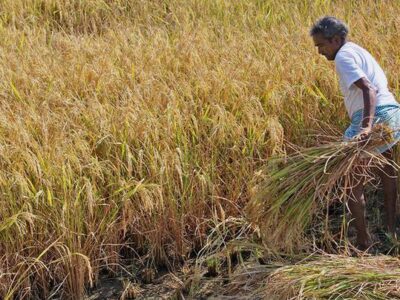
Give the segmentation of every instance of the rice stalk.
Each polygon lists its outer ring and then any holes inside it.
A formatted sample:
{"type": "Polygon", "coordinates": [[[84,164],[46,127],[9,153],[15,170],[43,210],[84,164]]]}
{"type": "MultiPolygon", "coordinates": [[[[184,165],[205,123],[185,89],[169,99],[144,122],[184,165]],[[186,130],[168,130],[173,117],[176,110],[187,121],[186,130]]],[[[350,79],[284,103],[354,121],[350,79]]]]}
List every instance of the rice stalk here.
{"type": "MultiPolygon", "coordinates": [[[[324,211],[334,202],[338,201],[345,204],[352,197],[350,193],[352,187],[359,179],[370,183],[373,179],[372,168],[381,168],[386,164],[391,164],[398,169],[398,165],[393,161],[389,161],[382,155],[373,151],[376,146],[391,142],[392,134],[383,126],[377,125],[374,129],[368,141],[364,144],[354,141],[344,142],[338,139],[321,145],[307,148],[299,148],[292,146],[294,151],[291,155],[273,157],[262,170],[257,173],[258,181],[253,191],[253,195],[246,209],[248,218],[253,224],[258,227],[266,247],[290,252],[307,249],[311,244],[307,240],[306,233],[317,219],[322,220],[324,211]]],[[[323,232],[329,231],[326,223],[323,232]]],[[[321,241],[325,243],[329,241],[321,241]]]]}
{"type": "MultiPolygon", "coordinates": [[[[313,118],[323,116],[328,123],[343,129],[346,121],[338,88],[331,66],[314,52],[308,36],[308,26],[319,16],[332,13],[349,22],[353,38],[378,57],[388,75],[389,84],[399,96],[398,26],[399,6],[393,1],[317,1],[311,5],[306,1],[270,1],[248,0],[233,1],[195,0],[159,1],[125,0],[94,1],[82,0],[1,0],[0,5],[0,83],[1,87],[0,108],[0,226],[5,225],[0,241],[0,267],[4,275],[0,280],[0,298],[4,298],[14,276],[25,275],[20,286],[29,297],[43,299],[51,295],[81,294],[82,287],[90,284],[90,277],[79,273],[74,282],[67,283],[68,272],[77,272],[66,260],[64,264],[51,264],[62,255],[52,247],[42,259],[49,272],[39,271],[38,263],[27,272],[16,267],[32,261],[56,238],[73,253],[81,253],[90,259],[94,283],[101,269],[115,273],[120,267],[121,259],[143,254],[146,263],[171,267],[199,252],[208,243],[207,236],[220,221],[239,217],[249,198],[250,181],[254,173],[271,154],[280,152],[282,138],[303,146],[315,145],[315,140],[304,136],[303,132],[317,128],[313,118]],[[141,181],[136,194],[131,193],[141,181]]],[[[235,234],[223,235],[227,227],[214,232],[222,246],[235,234]]],[[[71,256],[73,266],[84,262],[81,257],[71,256]]]]}
{"type": "Polygon", "coordinates": [[[400,278],[399,259],[394,257],[382,256],[377,256],[373,257],[367,256],[356,258],[344,256],[332,255],[324,255],[320,256],[312,257],[310,261],[303,262],[293,265],[282,267],[273,272],[269,278],[264,281],[264,296],[269,299],[370,299],[396,299],[400,297],[400,278]]]}

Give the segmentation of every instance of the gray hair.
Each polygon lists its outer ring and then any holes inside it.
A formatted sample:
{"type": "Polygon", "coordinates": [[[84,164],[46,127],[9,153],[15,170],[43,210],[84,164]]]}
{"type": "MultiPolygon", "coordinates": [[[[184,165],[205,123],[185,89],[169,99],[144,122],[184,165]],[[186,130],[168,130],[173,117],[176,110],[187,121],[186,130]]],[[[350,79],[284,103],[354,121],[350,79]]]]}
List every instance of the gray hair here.
{"type": "Polygon", "coordinates": [[[322,34],[323,38],[330,39],[337,35],[343,39],[346,39],[347,35],[349,31],[347,25],[342,21],[334,17],[330,16],[325,16],[325,17],[318,19],[312,27],[311,26],[310,32],[310,36],[313,36],[317,34],[322,34]]]}

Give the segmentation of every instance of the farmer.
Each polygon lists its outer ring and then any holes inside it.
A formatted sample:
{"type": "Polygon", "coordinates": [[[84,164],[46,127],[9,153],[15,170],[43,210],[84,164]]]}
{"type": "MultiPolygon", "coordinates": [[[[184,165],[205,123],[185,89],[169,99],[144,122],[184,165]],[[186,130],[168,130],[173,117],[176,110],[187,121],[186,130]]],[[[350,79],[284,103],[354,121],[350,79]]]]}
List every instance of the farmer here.
{"type": "MultiPolygon", "coordinates": [[[[397,102],[387,86],[387,79],[383,71],[377,62],[368,51],[356,44],[347,40],[348,28],[342,21],[333,17],[328,16],[317,20],[310,30],[310,34],[319,53],[324,56],[330,61],[334,61],[339,80],[340,87],[344,97],[344,101],[347,112],[351,120],[351,124],[344,133],[344,140],[357,139],[361,143],[365,143],[369,136],[374,123],[382,122],[393,130],[394,142],[386,145],[377,147],[376,151],[383,154],[389,160],[393,160],[393,146],[400,138],[400,113],[400,106],[397,102]]],[[[364,180],[358,178],[350,189],[348,206],[357,232],[357,247],[361,250],[366,250],[371,246],[372,242],[367,228],[365,215],[364,180]]],[[[386,228],[390,235],[394,235],[395,229],[397,190],[396,170],[391,164],[387,164],[380,170],[373,170],[381,179],[384,191],[384,205],[386,217],[386,228]]]]}

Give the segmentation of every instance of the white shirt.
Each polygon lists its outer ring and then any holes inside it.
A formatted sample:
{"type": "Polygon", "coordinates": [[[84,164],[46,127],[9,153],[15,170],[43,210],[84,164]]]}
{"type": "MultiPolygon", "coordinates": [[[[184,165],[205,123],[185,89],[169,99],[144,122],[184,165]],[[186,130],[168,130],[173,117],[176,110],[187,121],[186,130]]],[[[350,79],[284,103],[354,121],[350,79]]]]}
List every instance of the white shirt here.
{"type": "Polygon", "coordinates": [[[341,90],[344,96],[344,100],[347,112],[350,117],[358,110],[364,108],[363,94],[361,89],[354,85],[354,82],[363,77],[365,77],[373,86],[376,92],[376,106],[382,105],[393,104],[397,103],[392,93],[390,93],[387,87],[387,79],[382,69],[376,61],[368,51],[354,43],[350,42],[346,42],[338,51],[335,58],[335,62],[336,70],[340,78],[339,82],[341,90]]]}

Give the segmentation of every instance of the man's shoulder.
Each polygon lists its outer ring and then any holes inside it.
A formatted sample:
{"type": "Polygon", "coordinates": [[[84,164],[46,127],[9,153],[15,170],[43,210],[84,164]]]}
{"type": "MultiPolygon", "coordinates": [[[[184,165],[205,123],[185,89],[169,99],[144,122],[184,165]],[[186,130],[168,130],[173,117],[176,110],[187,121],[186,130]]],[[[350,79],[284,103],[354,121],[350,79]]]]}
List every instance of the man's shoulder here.
{"type": "Polygon", "coordinates": [[[338,54],[342,54],[344,55],[354,53],[358,51],[361,47],[358,45],[352,42],[346,42],[339,50],[338,54]]]}
{"type": "Polygon", "coordinates": [[[347,46],[344,50],[343,48],[342,50],[343,46],[337,53],[335,57],[335,63],[338,63],[349,60],[350,59],[354,59],[356,52],[350,48],[348,47],[347,46]]]}
{"type": "Polygon", "coordinates": [[[352,42],[346,42],[339,50],[337,54],[336,55],[335,60],[336,64],[337,62],[346,61],[350,59],[354,59],[360,55],[363,55],[363,52],[367,50],[358,45],[352,42]]]}

